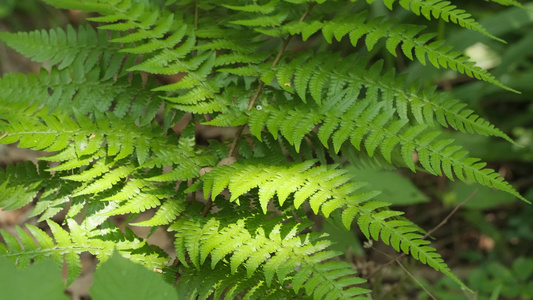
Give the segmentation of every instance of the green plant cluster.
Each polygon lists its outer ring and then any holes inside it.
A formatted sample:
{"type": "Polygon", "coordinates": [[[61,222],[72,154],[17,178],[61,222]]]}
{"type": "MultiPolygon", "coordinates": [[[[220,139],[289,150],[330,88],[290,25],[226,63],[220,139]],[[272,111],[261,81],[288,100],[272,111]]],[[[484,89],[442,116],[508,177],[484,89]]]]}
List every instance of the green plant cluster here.
{"type": "MultiPolygon", "coordinates": [[[[484,300],[485,299],[501,299],[505,296],[505,299],[531,299],[533,296],[533,259],[529,258],[520,257],[515,259],[509,268],[496,261],[492,261],[475,269],[469,274],[467,284],[473,289],[477,291],[476,299],[484,300]]],[[[463,291],[458,290],[452,282],[445,277],[432,286],[435,292],[435,296],[439,299],[469,299],[463,291]]],[[[427,299],[427,295],[420,295],[421,299],[427,299]]]]}
{"type": "MultiPolygon", "coordinates": [[[[1,230],[0,253],[23,267],[47,258],[68,266],[68,284],[81,274],[80,253],[88,251],[104,262],[115,251],[151,269],[162,269],[168,282],[175,283],[179,297],[191,299],[221,298],[284,299],[307,296],[316,299],[361,299],[372,295],[363,278],[331,248],[333,238],[314,230],[312,214],[335,220],[347,229],[358,228],[368,240],[378,240],[437,270],[468,291],[468,287],[452,272],[418,226],[392,209],[379,190],[368,190],[363,176],[352,176],[359,162],[376,163],[483,185],[527,201],[509,182],[442,132],[445,128],[478,136],[493,136],[514,144],[512,139],[449,93],[439,91],[421,81],[410,81],[377,55],[404,57],[428,68],[449,69],[502,90],[516,92],[514,87],[479,67],[424,26],[399,22],[385,14],[376,16],[374,1],[276,0],[265,1],[119,0],[44,0],[57,8],[80,10],[87,13],[89,24],[16,33],[0,32],[0,41],[32,60],[49,66],[36,74],[6,73],[0,80],[0,143],[49,152],[36,166],[30,162],[13,165],[0,172],[0,207],[16,210],[32,202],[36,204],[30,215],[48,224],[53,237],[29,223],[26,231],[18,227],[16,236],[1,230]],[[130,226],[165,227],[175,235],[176,260],[172,262],[168,254],[134,234],[130,226]],[[233,139],[199,141],[200,124],[237,129],[233,139]],[[120,231],[111,216],[130,214],[126,228],[120,231]],[[157,210],[151,220],[134,222],[136,215],[152,209],[157,210]],[[67,213],[63,225],[50,220],[63,209],[67,213]],[[181,120],[189,120],[183,129],[174,126],[181,120]],[[169,82],[167,75],[179,75],[180,79],[169,82]]],[[[466,11],[444,0],[383,0],[385,7],[394,12],[401,10],[428,20],[463,27],[501,43],[466,11]]],[[[521,6],[516,1],[499,0],[499,4],[521,6]]]]}

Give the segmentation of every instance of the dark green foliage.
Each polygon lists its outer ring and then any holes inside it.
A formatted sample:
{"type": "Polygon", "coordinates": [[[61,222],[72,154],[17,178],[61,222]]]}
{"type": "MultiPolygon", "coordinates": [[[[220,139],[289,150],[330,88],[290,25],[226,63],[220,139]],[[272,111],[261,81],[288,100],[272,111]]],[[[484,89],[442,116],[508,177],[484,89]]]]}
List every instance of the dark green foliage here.
{"type": "MultiPolygon", "coordinates": [[[[218,1],[64,0],[44,0],[55,7],[81,10],[90,14],[90,25],[17,33],[0,32],[1,41],[32,60],[49,65],[38,74],[5,74],[0,80],[0,143],[18,143],[18,147],[50,152],[37,166],[27,163],[11,166],[1,172],[0,207],[17,209],[35,200],[33,215],[48,223],[54,239],[33,225],[26,225],[30,233],[17,229],[18,239],[4,230],[0,253],[23,267],[49,256],[60,265],[65,259],[71,283],[80,273],[79,253],[88,251],[105,261],[114,250],[151,268],[160,268],[177,288],[180,298],[246,298],[288,299],[307,296],[316,299],[359,299],[371,294],[350,264],[339,260],[339,253],[329,249],[333,239],[314,231],[306,211],[328,218],[338,216],[347,230],[356,225],[367,239],[379,240],[448,276],[462,287],[468,289],[424,238],[420,228],[375,198],[380,192],[363,189],[365,178],[355,179],[348,173],[355,163],[349,153],[378,160],[393,167],[406,167],[463,182],[475,182],[525,200],[504,178],[442,134],[444,128],[472,134],[498,137],[513,144],[511,138],[451,95],[398,75],[390,63],[376,59],[376,55],[406,58],[473,77],[501,89],[515,91],[422,26],[400,23],[386,16],[374,17],[372,0],[355,4],[334,1],[218,1]],[[170,267],[167,253],[134,235],[127,226],[123,233],[108,217],[121,214],[135,215],[150,209],[157,209],[152,219],[127,225],[156,227],[168,225],[174,233],[177,261],[170,267]],[[209,141],[209,147],[196,140],[200,123],[221,127],[241,126],[231,141],[209,141]],[[49,219],[67,207],[67,229],[49,219]],[[159,75],[180,75],[178,80],[164,83],[159,75]],[[171,130],[181,120],[189,120],[184,129],[171,130]],[[306,49],[290,48],[291,40],[306,49]]],[[[405,9],[419,16],[453,23],[499,41],[466,12],[447,1],[382,1],[390,10],[405,9]]],[[[494,1],[506,5],[520,5],[513,1],[494,1]]]]}
{"type": "MultiPolygon", "coordinates": [[[[468,284],[473,288],[479,292],[478,299],[500,299],[504,298],[509,299],[515,298],[522,299],[530,299],[533,295],[533,284],[532,280],[533,274],[533,259],[530,258],[518,257],[509,266],[505,266],[498,262],[492,261],[482,265],[472,271],[468,277],[468,284]]],[[[437,282],[433,288],[435,295],[439,299],[453,299],[467,300],[468,298],[463,291],[458,290],[453,283],[448,280],[448,278],[443,278],[437,282]]],[[[422,299],[428,299],[424,294],[422,299]]]]}

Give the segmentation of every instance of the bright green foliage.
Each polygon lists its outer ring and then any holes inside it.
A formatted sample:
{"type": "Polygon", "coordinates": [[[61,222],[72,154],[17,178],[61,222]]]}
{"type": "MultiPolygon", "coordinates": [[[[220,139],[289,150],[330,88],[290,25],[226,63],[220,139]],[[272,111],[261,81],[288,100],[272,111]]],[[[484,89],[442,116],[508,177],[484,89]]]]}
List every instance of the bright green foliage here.
{"type": "MultiPolygon", "coordinates": [[[[461,147],[456,145],[450,145],[454,140],[439,140],[440,131],[427,131],[425,123],[415,126],[408,126],[407,120],[398,119],[394,117],[394,110],[385,108],[386,103],[378,101],[377,89],[374,95],[367,92],[366,97],[352,104],[351,99],[352,93],[359,94],[358,90],[344,91],[321,106],[309,104],[304,108],[298,105],[294,107],[287,105],[273,105],[263,109],[250,111],[250,128],[253,134],[258,134],[265,126],[274,137],[280,132],[286,139],[298,149],[300,144],[307,133],[319,124],[318,137],[324,146],[328,147],[330,139],[333,144],[335,152],[339,152],[343,143],[349,140],[352,145],[359,150],[363,146],[369,156],[373,156],[377,148],[389,163],[396,147],[400,148],[404,164],[415,171],[415,165],[412,159],[412,152],[417,151],[422,167],[429,172],[436,175],[444,175],[454,181],[454,176],[463,181],[468,180],[505,191],[524,200],[512,186],[507,183],[493,171],[489,169],[483,169],[486,163],[480,163],[479,159],[467,157],[467,151],[461,151],[461,147]]],[[[480,123],[488,126],[488,130],[494,129],[492,125],[480,123]]]]}
{"type": "Polygon", "coordinates": [[[32,260],[37,261],[47,258],[53,259],[58,265],[62,265],[64,259],[68,268],[68,283],[72,282],[81,273],[81,264],[78,257],[79,253],[87,251],[95,255],[102,261],[106,260],[112,253],[115,248],[133,260],[142,262],[148,266],[160,268],[167,262],[168,258],[155,251],[143,240],[134,235],[129,229],[124,235],[117,226],[111,223],[102,224],[98,220],[88,219],[79,226],[73,219],[68,219],[69,230],[68,232],[55,222],[48,220],[47,222],[52,232],[53,239],[40,229],[27,223],[28,233],[18,226],[17,233],[20,242],[5,230],[0,229],[0,234],[7,244],[0,244],[0,253],[15,262],[22,267],[28,266],[32,260]],[[95,227],[101,224],[101,228],[95,227]]]}
{"type": "MultiPolygon", "coordinates": [[[[218,194],[228,186],[233,201],[253,188],[257,188],[258,200],[262,210],[266,213],[269,199],[277,198],[279,206],[283,206],[287,198],[291,197],[291,205],[298,209],[302,204],[304,200],[308,200],[311,208],[315,214],[321,213],[328,218],[332,212],[338,208],[343,208],[342,219],[345,226],[348,230],[355,217],[364,235],[369,239],[381,240],[398,251],[402,251],[446,274],[461,284],[460,280],[453,275],[436,252],[434,248],[426,246],[430,242],[421,239],[421,235],[414,232],[420,230],[413,224],[406,220],[397,220],[393,218],[403,213],[389,210],[382,211],[378,210],[389,205],[380,201],[369,200],[379,194],[375,192],[357,193],[355,192],[365,184],[350,181],[350,177],[345,174],[348,170],[339,170],[322,166],[309,169],[316,162],[311,160],[304,163],[288,167],[253,165],[242,165],[236,164],[218,167],[204,176],[204,195],[212,191],[212,196],[218,194]]],[[[198,237],[201,233],[191,231],[187,229],[187,235],[193,234],[197,239],[206,240],[217,240],[209,236],[204,238],[198,237]]],[[[234,242],[238,234],[233,231],[230,235],[234,242]]],[[[244,236],[243,241],[249,240],[250,236],[244,236]]],[[[193,261],[197,258],[189,253],[193,261]]],[[[235,250],[243,245],[236,245],[235,250]]],[[[187,244],[182,241],[180,245],[187,244]]],[[[212,233],[213,229],[207,229],[212,233]]]]}
{"type": "MultiPolygon", "coordinates": [[[[400,56],[476,78],[500,88],[515,91],[447,44],[423,26],[398,22],[386,16],[374,17],[371,0],[353,5],[347,1],[248,1],[44,0],[57,8],[78,9],[91,14],[88,25],[20,33],[0,33],[0,41],[31,59],[50,66],[36,74],[6,73],[0,80],[0,143],[49,152],[38,164],[20,163],[0,172],[0,207],[13,210],[35,202],[32,214],[48,224],[52,237],[31,224],[14,236],[3,230],[0,252],[22,267],[50,256],[59,266],[66,261],[69,284],[80,274],[79,253],[88,251],[104,262],[116,249],[125,257],[163,271],[167,282],[175,283],[180,299],[238,298],[288,299],[310,297],[317,299],[359,299],[370,295],[354,267],[338,258],[339,254],[329,248],[334,238],[315,232],[306,212],[339,219],[347,229],[357,226],[367,239],[379,240],[448,276],[462,287],[467,288],[423,237],[420,228],[375,198],[381,192],[364,189],[364,176],[354,179],[349,172],[355,163],[349,153],[382,161],[392,168],[402,167],[494,188],[525,200],[509,183],[450,139],[441,138],[443,128],[474,134],[499,137],[513,143],[510,137],[450,95],[420,82],[409,82],[384,60],[375,60],[375,56],[390,58],[400,56]],[[168,225],[175,235],[176,260],[170,267],[167,253],[133,234],[128,226],[147,226],[153,229],[168,225]],[[203,128],[198,123],[221,127],[243,126],[230,141],[196,141],[203,128]],[[112,215],[130,214],[123,232],[109,220],[112,215]],[[67,207],[65,228],[50,219],[67,207]],[[153,209],[156,213],[147,221],[134,222],[137,214],[153,209]]],[[[447,1],[382,1],[393,12],[404,9],[427,19],[456,24],[497,40],[466,12],[447,1]]],[[[520,5],[513,1],[494,1],[506,5],[520,5]]]]}
{"type": "MultiPolygon", "coordinates": [[[[238,283],[230,289],[236,293],[241,292],[252,279],[257,288],[272,287],[273,283],[285,285],[287,281],[292,284],[293,291],[297,295],[304,288],[306,293],[333,299],[348,299],[369,292],[363,288],[349,286],[365,282],[356,276],[348,263],[336,261],[327,261],[339,254],[326,249],[331,243],[318,233],[302,233],[310,224],[299,223],[292,217],[277,217],[257,212],[251,215],[236,214],[231,210],[223,210],[209,219],[201,218],[182,218],[171,226],[170,230],[176,230],[176,248],[181,261],[186,261],[185,255],[187,255],[193,267],[200,271],[203,265],[210,265],[213,270],[221,269],[225,272],[213,272],[213,277],[207,278],[203,281],[201,289],[194,291],[203,299],[213,293],[217,299],[230,282],[225,283],[228,270],[232,275],[239,274],[238,283]],[[259,270],[265,275],[260,277],[254,276],[259,270]]],[[[188,287],[195,282],[185,276],[179,285],[188,285],[181,288],[194,290],[200,287],[188,287]]],[[[232,299],[229,294],[225,298],[232,299]]]]}

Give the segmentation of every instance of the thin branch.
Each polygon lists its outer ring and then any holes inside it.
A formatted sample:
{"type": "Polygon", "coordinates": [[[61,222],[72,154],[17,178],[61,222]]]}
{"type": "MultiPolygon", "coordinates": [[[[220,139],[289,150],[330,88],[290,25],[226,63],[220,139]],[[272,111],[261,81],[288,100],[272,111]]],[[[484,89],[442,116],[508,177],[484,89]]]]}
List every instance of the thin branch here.
{"type": "Polygon", "coordinates": [[[396,262],[403,270],[405,272],[424,290],[432,299],[437,300],[437,298],[418,280],[396,259],[395,260],[396,262]]]}
{"type": "Polygon", "coordinates": [[[212,208],[213,202],[211,198],[208,198],[206,203],[205,204],[201,214],[204,217],[206,217],[208,213],[209,213],[212,208]]]}
{"type": "Polygon", "coordinates": [[[424,239],[431,235],[436,231],[446,224],[453,215],[466,203],[470,200],[476,195],[478,190],[476,189],[466,198],[453,209],[441,222],[432,229],[425,234],[422,239],[424,239]]]}
{"type": "Polygon", "coordinates": [[[194,28],[197,29],[198,25],[199,14],[198,7],[198,0],[195,0],[194,7],[194,28]]]}
{"type": "Polygon", "coordinates": [[[422,283],[417,280],[414,275],[409,272],[398,260],[398,258],[394,258],[386,253],[374,247],[371,248],[392,260],[390,261],[395,261],[406,273],[407,274],[422,288],[432,299],[437,300],[432,294],[432,293],[423,286],[422,283]]]}

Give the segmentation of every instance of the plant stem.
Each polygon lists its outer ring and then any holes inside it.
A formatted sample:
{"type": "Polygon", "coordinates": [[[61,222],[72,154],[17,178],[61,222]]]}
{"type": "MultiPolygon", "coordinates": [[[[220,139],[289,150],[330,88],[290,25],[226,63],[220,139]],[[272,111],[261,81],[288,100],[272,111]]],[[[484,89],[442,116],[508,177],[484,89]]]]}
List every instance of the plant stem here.
{"type": "MultiPolygon", "coordinates": [[[[245,124],[239,126],[234,138],[230,146],[227,157],[237,157],[237,151],[236,151],[238,143],[246,125],[245,124]]],[[[274,60],[271,66],[273,68],[277,66],[281,59],[288,45],[294,36],[291,35],[284,39],[283,38],[283,43],[274,60]]],[[[263,90],[265,83],[261,81],[258,86],[254,94],[250,99],[247,109],[249,111],[253,109],[259,98],[263,90]]],[[[317,3],[311,3],[306,10],[299,20],[301,22],[305,20],[312,10],[317,3]]]]}

